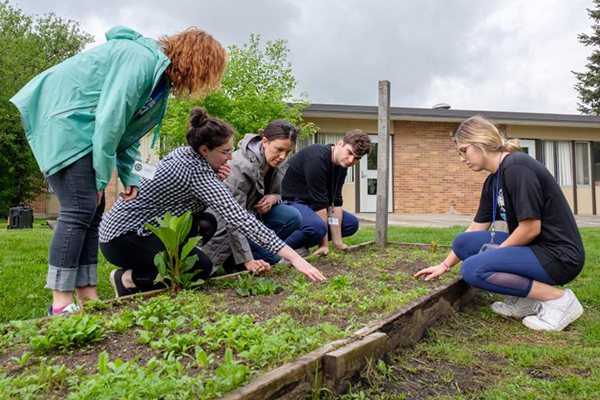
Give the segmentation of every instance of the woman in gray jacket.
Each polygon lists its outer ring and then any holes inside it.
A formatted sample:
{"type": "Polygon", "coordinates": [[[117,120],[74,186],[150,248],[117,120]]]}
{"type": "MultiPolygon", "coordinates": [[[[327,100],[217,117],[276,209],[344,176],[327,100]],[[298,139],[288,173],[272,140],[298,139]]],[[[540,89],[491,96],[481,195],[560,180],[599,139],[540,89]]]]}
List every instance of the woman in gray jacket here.
{"type": "MultiPolygon", "coordinates": [[[[301,215],[295,208],[281,204],[281,184],[286,166],[281,166],[295,145],[299,129],[287,121],[279,119],[270,122],[260,135],[248,134],[241,140],[230,161],[231,172],[224,182],[240,205],[253,214],[266,226],[272,230],[283,240],[297,229],[301,221],[301,215]]],[[[219,221],[219,228],[213,237],[203,248],[212,260],[214,266],[222,265],[227,272],[246,269],[250,271],[267,271],[271,266],[279,261],[280,257],[270,252],[244,235],[236,228],[219,221]]]]}

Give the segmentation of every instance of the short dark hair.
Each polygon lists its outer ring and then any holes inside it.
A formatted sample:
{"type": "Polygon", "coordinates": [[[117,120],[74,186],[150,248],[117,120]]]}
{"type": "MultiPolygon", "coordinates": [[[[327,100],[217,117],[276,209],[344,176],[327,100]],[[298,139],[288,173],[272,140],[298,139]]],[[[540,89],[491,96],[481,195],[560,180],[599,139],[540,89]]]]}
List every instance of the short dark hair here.
{"type": "Polygon", "coordinates": [[[289,122],[285,120],[281,119],[277,119],[270,122],[264,130],[260,130],[260,136],[266,138],[270,142],[274,140],[281,139],[290,139],[295,145],[297,138],[300,129],[289,122]]]}
{"type": "Polygon", "coordinates": [[[349,144],[353,149],[357,157],[361,157],[370,152],[371,144],[370,136],[360,129],[353,129],[345,134],[342,139],[345,144],[349,144]]]}
{"type": "Polygon", "coordinates": [[[194,150],[198,152],[201,145],[206,145],[209,151],[225,143],[236,134],[235,129],[228,123],[216,117],[210,117],[205,109],[200,107],[195,107],[190,110],[190,118],[188,124],[186,135],[187,142],[194,150]]]}

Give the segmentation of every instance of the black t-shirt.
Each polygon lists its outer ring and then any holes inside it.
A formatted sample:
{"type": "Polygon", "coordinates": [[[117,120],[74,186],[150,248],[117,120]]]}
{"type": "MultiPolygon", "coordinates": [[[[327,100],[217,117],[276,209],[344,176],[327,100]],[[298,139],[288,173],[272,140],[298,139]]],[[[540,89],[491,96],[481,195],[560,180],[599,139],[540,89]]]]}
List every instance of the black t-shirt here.
{"type": "MultiPolygon", "coordinates": [[[[575,278],[581,271],[585,258],[582,240],[572,212],[562,191],[555,179],[543,165],[525,153],[515,152],[504,157],[499,169],[499,186],[496,221],[502,219],[507,222],[510,234],[514,231],[521,220],[530,219],[541,220],[541,232],[528,246],[530,247],[546,272],[557,284],[564,284],[575,278]]],[[[496,174],[490,174],[484,183],[479,206],[474,221],[480,223],[492,222],[494,188],[496,174]]]]}
{"type": "Polygon", "coordinates": [[[315,211],[324,209],[331,205],[342,206],[342,189],[347,173],[347,168],[332,165],[332,144],[323,145],[319,144],[313,144],[301,150],[288,160],[288,167],[282,182],[282,199],[287,200],[300,199],[315,211]]]}

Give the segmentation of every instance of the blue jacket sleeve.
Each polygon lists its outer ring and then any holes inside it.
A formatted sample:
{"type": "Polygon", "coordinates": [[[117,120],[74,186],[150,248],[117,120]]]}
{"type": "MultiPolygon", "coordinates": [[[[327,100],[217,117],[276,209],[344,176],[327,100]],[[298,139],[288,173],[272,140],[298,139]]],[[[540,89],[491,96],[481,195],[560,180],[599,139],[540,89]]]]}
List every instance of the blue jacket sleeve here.
{"type": "MultiPolygon", "coordinates": [[[[105,81],[96,111],[95,131],[92,139],[93,149],[93,164],[96,176],[96,190],[104,190],[108,183],[117,163],[117,157],[116,150],[127,125],[137,110],[141,98],[148,95],[153,83],[154,62],[152,58],[143,54],[125,49],[117,49],[111,55],[105,81]]],[[[123,170],[129,163],[137,148],[124,152],[119,175],[129,181],[130,174],[123,170]]],[[[126,186],[128,182],[123,181],[126,186]]]]}

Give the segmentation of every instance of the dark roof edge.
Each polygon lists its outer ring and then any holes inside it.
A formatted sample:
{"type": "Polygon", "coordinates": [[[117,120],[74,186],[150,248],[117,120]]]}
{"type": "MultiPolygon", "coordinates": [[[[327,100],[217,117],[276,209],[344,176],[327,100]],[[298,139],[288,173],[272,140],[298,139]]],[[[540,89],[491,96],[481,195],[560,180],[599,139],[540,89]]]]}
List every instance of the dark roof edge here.
{"type": "MultiPolygon", "coordinates": [[[[536,113],[471,110],[436,109],[397,107],[390,107],[390,119],[396,120],[440,121],[451,122],[460,122],[474,115],[481,115],[492,120],[497,123],[507,123],[519,125],[544,125],[561,126],[600,127],[600,116],[579,115],[571,114],[558,114],[536,113]]],[[[376,119],[378,115],[378,108],[374,106],[342,105],[333,104],[312,104],[301,112],[306,116],[319,117],[345,118],[352,117],[362,119],[376,119]]]]}

